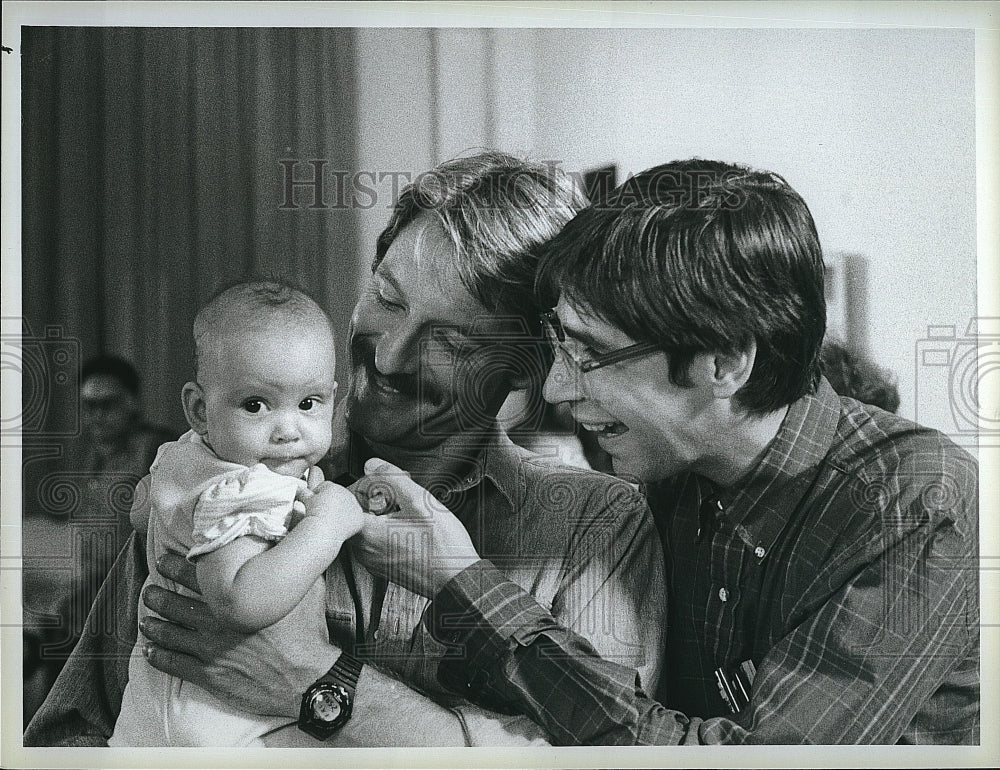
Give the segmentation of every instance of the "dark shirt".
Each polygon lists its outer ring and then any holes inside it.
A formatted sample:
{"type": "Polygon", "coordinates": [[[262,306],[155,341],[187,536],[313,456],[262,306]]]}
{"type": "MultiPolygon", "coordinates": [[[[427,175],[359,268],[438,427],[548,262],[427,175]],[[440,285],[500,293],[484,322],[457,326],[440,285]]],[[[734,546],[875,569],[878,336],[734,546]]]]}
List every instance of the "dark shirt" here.
{"type": "Polygon", "coordinates": [[[482,563],[454,578],[432,603],[431,622],[442,626],[449,618],[462,617],[462,629],[435,629],[471,652],[465,659],[442,661],[440,681],[488,681],[492,698],[522,710],[562,744],[801,743],[977,743],[979,734],[978,485],[976,461],[939,433],[835,394],[824,380],[817,394],[794,403],[759,464],[736,489],[722,493],[721,513],[710,522],[700,512],[708,481],[688,473],[669,480],[654,493],[667,567],[669,627],[663,678],[654,701],[637,686],[635,672],[597,656],[589,642],[564,628],[524,592],[482,563]],[[717,685],[715,669],[729,674],[748,659],[756,669],[746,706],[732,715],[717,685]]]}
{"type": "Polygon", "coordinates": [[[129,520],[129,513],[134,489],[141,478],[147,474],[159,448],[165,442],[175,440],[178,434],[168,429],[144,423],[135,423],[117,445],[100,447],[85,437],[79,442],[68,448],[63,466],[69,476],[77,478],[83,491],[82,502],[76,515],[70,514],[69,520],[86,528],[90,536],[85,548],[87,565],[93,573],[91,585],[90,602],[132,530],[129,520]],[[99,542],[94,535],[97,531],[104,536],[99,542]]]}

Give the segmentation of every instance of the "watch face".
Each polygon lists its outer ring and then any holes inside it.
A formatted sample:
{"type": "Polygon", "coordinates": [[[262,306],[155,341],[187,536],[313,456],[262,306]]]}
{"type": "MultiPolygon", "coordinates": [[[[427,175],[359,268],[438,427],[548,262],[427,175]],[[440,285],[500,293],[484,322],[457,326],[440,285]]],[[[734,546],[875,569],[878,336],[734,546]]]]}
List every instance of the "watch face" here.
{"type": "Polygon", "coordinates": [[[310,701],[310,707],[314,718],[322,722],[329,723],[335,722],[342,712],[341,701],[338,693],[329,690],[324,688],[313,694],[310,701]]]}
{"type": "Polygon", "coordinates": [[[321,682],[312,686],[304,696],[299,723],[300,728],[323,741],[345,724],[351,716],[352,705],[350,692],[342,686],[331,682],[321,682]]]}
{"type": "MultiPolygon", "coordinates": [[[[319,680],[307,689],[302,698],[298,725],[301,730],[320,740],[326,740],[340,729],[351,717],[353,701],[353,686],[349,687],[335,679],[341,673],[334,667],[329,674],[319,680]]],[[[346,682],[356,682],[361,664],[356,664],[355,670],[347,670],[346,682]]]]}

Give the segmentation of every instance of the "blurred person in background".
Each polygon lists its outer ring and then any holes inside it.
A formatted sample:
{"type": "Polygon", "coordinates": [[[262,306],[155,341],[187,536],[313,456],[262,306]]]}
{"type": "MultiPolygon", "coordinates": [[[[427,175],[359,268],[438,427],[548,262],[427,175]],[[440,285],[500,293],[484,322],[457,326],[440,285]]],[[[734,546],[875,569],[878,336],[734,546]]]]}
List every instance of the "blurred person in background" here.
{"type": "Polygon", "coordinates": [[[24,571],[24,721],[26,725],[45,696],[83,630],[88,611],[117,554],[131,532],[128,514],[135,485],[148,471],[160,444],[177,437],[177,432],[147,423],[141,415],[141,380],[135,367],[122,357],[103,354],[87,360],[80,369],[80,434],[68,442],[62,457],[26,474],[23,552],[28,561],[24,571]],[[49,562],[66,558],[72,568],[40,568],[31,562],[43,558],[49,562]],[[61,500],[72,500],[72,509],[53,512],[61,500]],[[48,622],[40,621],[38,616],[48,616],[48,622]]]}
{"type": "Polygon", "coordinates": [[[142,418],[140,397],[141,393],[140,378],[134,366],[123,358],[111,355],[100,355],[85,362],[81,371],[81,396],[82,440],[77,448],[79,468],[95,474],[105,471],[146,473],[160,444],[177,437],[174,431],[147,423],[142,418]]]}
{"type": "Polygon", "coordinates": [[[131,531],[128,515],[132,494],[126,494],[148,471],[161,444],[177,438],[178,432],[147,423],[142,417],[140,378],[134,365],[115,355],[101,355],[84,362],[81,371],[81,436],[68,449],[63,467],[82,481],[82,504],[79,510],[80,519],[100,519],[106,538],[103,543],[84,554],[76,579],[88,598],[81,614],[85,613],[115,558],[131,531]]]}
{"type": "Polygon", "coordinates": [[[837,393],[877,407],[895,414],[900,404],[898,389],[893,374],[862,355],[851,351],[837,339],[827,339],[821,349],[820,358],[823,374],[837,393]]]}

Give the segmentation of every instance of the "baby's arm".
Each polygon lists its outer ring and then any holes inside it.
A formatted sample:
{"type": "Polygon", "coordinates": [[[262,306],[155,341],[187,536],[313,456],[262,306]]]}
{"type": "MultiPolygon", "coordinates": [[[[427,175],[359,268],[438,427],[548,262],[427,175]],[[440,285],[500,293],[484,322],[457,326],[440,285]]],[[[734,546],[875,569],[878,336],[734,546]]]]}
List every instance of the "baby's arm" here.
{"type": "Polygon", "coordinates": [[[305,517],[276,545],[256,536],[242,536],[216,550],[198,557],[196,563],[198,581],[205,599],[215,615],[228,624],[248,633],[253,633],[280,620],[297,605],[338,554],[344,542],[359,531],[363,521],[361,508],[352,492],[331,482],[324,481],[312,491],[302,489],[297,496],[305,504],[305,517]]]}

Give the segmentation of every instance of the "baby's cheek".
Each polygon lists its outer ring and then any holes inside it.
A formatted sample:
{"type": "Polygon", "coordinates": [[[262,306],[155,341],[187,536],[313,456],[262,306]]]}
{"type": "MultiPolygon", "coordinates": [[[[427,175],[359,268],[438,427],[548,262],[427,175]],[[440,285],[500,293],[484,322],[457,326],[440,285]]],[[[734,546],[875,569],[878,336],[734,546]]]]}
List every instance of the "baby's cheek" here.
{"type": "Polygon", "coordinates": [[[332,414],[317,422],[314,431],[314,438],[315,450],[325,454],[332,442],[332,414]]]}

